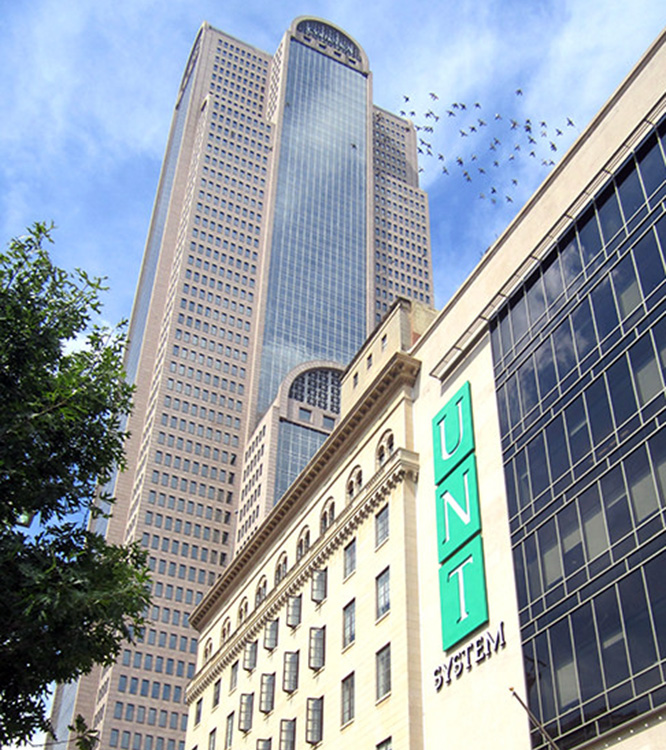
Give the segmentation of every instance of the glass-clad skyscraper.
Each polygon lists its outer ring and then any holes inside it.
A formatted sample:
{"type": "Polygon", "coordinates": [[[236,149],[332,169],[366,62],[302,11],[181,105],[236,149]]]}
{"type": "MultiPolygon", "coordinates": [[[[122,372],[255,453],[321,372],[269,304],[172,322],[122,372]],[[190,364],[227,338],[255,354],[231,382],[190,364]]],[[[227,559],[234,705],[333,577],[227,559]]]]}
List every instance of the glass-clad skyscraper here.
{"type": "Polygon", "coordinates": [[[418,184],[414,125],[372,105],[371,75],[365,53],[346,33],[321,19],[299,18],[292,23],[273,57],[204,23],[197,36],[180,86],[157,193],[131,321],[127,369],[137,387],[125,470],[115,481],[116,504],[105,534],[114,542],[139,541],[148,551],[153,577],[153,600],[144,634],[124,649],[117,664],[57,690],[53,712],[57,741],[64,740],[73,715],[80,712],[100,734],[102,747],[144,750],[182,750],[187,719],[183,690],[195,667],[196,639],[188,614],[229,563],[241,531],[246,540],[334,426],[339,410],[339,374],[369,332],[398,295],[433,304],[427,201],[418,184]],[[260,422],[269,414],[276,417],[267,434],[260,422]]]}

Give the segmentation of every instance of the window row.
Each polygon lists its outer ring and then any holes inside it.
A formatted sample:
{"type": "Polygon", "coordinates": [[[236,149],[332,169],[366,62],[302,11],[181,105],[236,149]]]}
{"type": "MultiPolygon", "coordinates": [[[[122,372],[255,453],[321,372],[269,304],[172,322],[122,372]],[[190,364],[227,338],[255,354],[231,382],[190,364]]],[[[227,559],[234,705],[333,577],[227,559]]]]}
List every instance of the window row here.
{"type": "MultiPolygon", "coordinates": [[[[651,229],[570,314],[539,345],[498,390],[498,402],[502,435],[506,435],[523,420],[528,419],[535,408],[537,413],[550,405],[548,398],[559,384],[563,391],[575,376],[577,363],[584,371],[599,357],[599,344],[606,350],[618,342],[622,334],[620,323],[636,311],[657,287],[666,281],[666,270],[654,231],[651,229]]],[[[655,225],[662,247],[666,249],[666,216],[655,225]]],[[[656,335],[661,353],[666,345],[660,335],[656,335]]],[[[633,357],[639,359],[639,367],[641,354],[637,350],[633,357]]],[[[639,397],[642,381],[636,385],[639,397]]]]}
{"type": "Polygon", "coordinates": [[[601,249],[606,246],[611,252],[646,214],[650,205],[654,206],[662,197],[663,189],[656,193],[666,178],[663,150],[666,137],[666,123],[661,123],[657,133],[653,133],[607,184],[569,231],[560,239],[555,250],[531,279],[511,299],[492,330],[493,351],[496,363],[502,359],[510,358],[521,344],[528,331],[544,323],[548,315],[555,314],[561,305],[563,294],[570,298],[575,292],[583,269],[588,273],[594,273],[601,249]]]}
{"type": "Polygon", "coordinates": [[[186,728],[187,718],[187,714],[182,714],[175,711],[170,712],[164,709],[158,709],[154,707],[116,701],[114,707],[113,718],[127,722],[135,722],[141,724],[145,723],[150,726],[158,726],[164,728],[168,727],[172,729],[186,728]]]}
{"type": "Polygon", "coordinates": [[[143,735],[137,731],[133,735],[127,730],[123,731],[113,728],[110,733],[109,742],[110,747],[115,748],[119,747],[122,750],[184,750],[185,746],[184,740],[177,741],[172,738],[167,739],[160,736],[154,736],[150,734],[143,735]]]}

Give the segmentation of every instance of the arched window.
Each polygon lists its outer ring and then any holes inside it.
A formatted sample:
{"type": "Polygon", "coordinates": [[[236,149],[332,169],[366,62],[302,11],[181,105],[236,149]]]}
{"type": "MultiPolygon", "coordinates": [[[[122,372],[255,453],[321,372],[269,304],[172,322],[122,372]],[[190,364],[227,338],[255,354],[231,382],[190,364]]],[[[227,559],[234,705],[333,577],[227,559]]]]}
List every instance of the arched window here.
{"type": "Polygon", "coordinates": [[[275,583],[276,587],[286,576],[287,572],[287,557],[286,553],[283,553],[276,567],[275,572],[275,583]]]}
{"type": "Polygon", "coordinates": [[[213,644],[211,639],[208,639],[208,640],[205,645],[204,649],[203,658],[204,656],[204,661],[208,661],[210,658],[212,654],[213,644]]]}
{"type": "Polygon", "coordinates": [[[231,622],[228,618],[223,625],[221,635],[221,645],[224,645],[228,640],[230,635],[231,629],[231,622]]]}
{"type": "Polygon", "coordinates": [[[358,493],[362,486],[362,469],[357,465],[352,471],[346,485],[346,492],[347,502],[351,501],[358,493]]]}
{"type": "Polygon", "coordinates": [[[324,534],[328,528],[332,527],[335,517],[335,505],[333,499],[329,498],[324,506],[320,521],[320,533],[324,534]]]}
{"type": "Polygon", "coordinates": [[[297,562],[301,560],[305,555],[308,551],[310,546],[310,533],[308,527],[302,531],[298,541],[297,546],[296,556],[297,562]]]}
{"type": "Polygon", "coordinates": [[[393,433],[389,430],[383,434],[379,442],[377,450],[377,461],[378,467],[383,466],[388,460],[391,455],[394,451],[394,440],[393,433]]]}
{"type": "Polygon", "coordinates": [[[259,606],[263,602],[266,597],[267,593],[267,581],[264,576],[257,587],[255,595],[255,608],[259,606]]]}
{"type": "Polygon", "coordinates": [[[238,624],[239,626],[247,619],[249,606],[247,599],[244,599],[241,604],[239,608],[238,615],[238,624]]]}

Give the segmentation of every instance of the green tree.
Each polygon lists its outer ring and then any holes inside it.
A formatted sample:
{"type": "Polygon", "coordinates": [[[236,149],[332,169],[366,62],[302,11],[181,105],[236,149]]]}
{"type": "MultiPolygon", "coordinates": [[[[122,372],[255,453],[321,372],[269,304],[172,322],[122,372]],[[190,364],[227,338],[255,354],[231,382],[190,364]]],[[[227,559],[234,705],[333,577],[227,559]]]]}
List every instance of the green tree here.
{"type": "Polygon", "coordinates": [[[52,682],[67,682],[91,670],[94,664],[112,664],[121,647],[143,623],[142,615],[149,601],[149,576],[144,552],[135,545],[109,545],[88,523],[101,515],[110,498],[98,491],[123,464],[124,423],[131,407],[132,388],[124,378],[122,358],[126,342],[124,325],[113,331],[91,325],[99,311],[102,282],[79,270],[71,274],[54,266],[44,245],[51,240],[51,227],[36,223],[26,236],[12,240],[0,259],[0,579],[3,591],[0,608],[0,745],[12,741],[25,741],[37,730],[49,730],[44,699],[52,682]],[[75,347],[71,344],[87,332],[84,345],[75,347]]]}

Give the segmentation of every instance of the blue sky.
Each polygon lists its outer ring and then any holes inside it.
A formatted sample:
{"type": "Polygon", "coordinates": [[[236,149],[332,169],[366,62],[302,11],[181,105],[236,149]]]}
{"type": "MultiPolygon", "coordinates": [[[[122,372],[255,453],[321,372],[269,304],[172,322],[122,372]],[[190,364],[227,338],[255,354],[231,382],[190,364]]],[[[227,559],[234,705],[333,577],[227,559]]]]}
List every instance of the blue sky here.
{"type": "Polygon", "coordinates": [[[419,132],[432,147],[433,157],[423,156],[422,184],[430,193],[436,304],[441,307],[549,170],[540,161],[557,160],[666,24],[666,6],[662,0],[491,0],[449,2],[380,0],[365,4],[349,0],[271,3],[266,0],[195,0],[0,0],[3,23],[0,149],[0,236],[3,244],[35,220],[53,220],[58,227],[54,254],[59,264],[106,276],[111,290],[105,297],[105,318],[111,322],[129,316],[177,88],[195,33],[203,20],[272,53],[293,17],[307,13],[325,18],[347,30],[367,51],[372,65],[375,103],[389,110],[416,111],[415,122],[433,127],[433,133],[419,132]],[[531,160],[524,149],[509,163],[509,138],[520,135],[527,146],[524,119],[549,123],[545,137],[534,134],[541,151],[531,160]],[[506,148],[497,168],[487,144],[500,139],[506,148]],[[453,110],[456,118],[444,114],[454,103],[467,103],[467,110],[453,110]],[[484,120],[487,130],[468,131],[475,118],[484,120]],[[429,108],[440,115],[440,121],[424,117],[429,108]],[[511,116],[521,125],[513,132],[508,131],[511,116]],[[464,167],[456,165],[455,156],[463,157],[464,167]],[[565,128],[567,116],[576,124],[565,128]]]}

